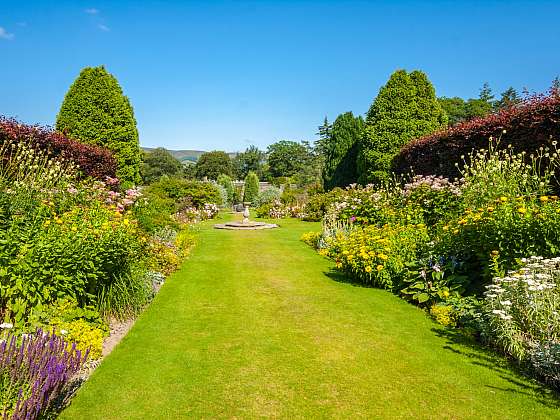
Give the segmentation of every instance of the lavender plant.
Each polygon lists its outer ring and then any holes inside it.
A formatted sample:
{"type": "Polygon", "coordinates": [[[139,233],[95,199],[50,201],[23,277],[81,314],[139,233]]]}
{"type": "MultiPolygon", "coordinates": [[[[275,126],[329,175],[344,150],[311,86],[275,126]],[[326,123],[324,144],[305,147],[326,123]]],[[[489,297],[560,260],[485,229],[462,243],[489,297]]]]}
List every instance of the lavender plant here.
{"type": "Polygon", "coordinates": [[[35,419],[52,411],[72,378],[82,367],[88,356],[75,349],[75,345],[71,346],[54,333],[48,334],[39,329],[33,335],[18,337],[13,334],[7,334],[5,338],[0,344],[0,411],[3,419],[35,419]]]}

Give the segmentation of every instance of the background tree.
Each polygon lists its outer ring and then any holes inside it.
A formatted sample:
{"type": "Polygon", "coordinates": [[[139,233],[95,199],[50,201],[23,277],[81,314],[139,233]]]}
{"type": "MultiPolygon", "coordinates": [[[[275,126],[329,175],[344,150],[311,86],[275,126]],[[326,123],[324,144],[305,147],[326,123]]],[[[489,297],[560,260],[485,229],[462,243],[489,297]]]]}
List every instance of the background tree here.
{"type": "Polygon", "coordinates": [[[150,152],[144,152],[143,162],[141,168],[141,175],[144,184],[149,184],[159,179],[162,175],[175,176],[182,175],[183,169],[183,165],[164,148],[157,148],[150,152]]]}
{"type": "Polygon", "coordinates": [[[469,120],[475,118],[483,117],[489,114],[493,111],[494,107],[494,96],[490,87],[486,81],[480,91],[479,97],[475,99],[469,99],[467,102],[465,107],[466,111],[466,119],[469,120]]]}
{"type": "Polygon", "coordinates": [[[66,94],[56,121],[56,129],[64,133],[68,136],[84,142],[103,146],[113,151],[118,163],[117,175],[124,187],[140,182],[141,151],[139,145],[138,133],[133,109],[115,77],[106,71],[105,67],[101,66],[96,68],[87,67],[83,69],[66,94]]]}
{"type": "Polygon", "coordinates": [[[244,189],[244,194],[243,201],[246,202],[254,203],[258,197],[259,191],[259,179],[256,173],[252,171],[250,171],[245,178],[244,189]]]}
{"type": "Polygon", "coordinates": [[[219,175],[217,179],[217,183],[222,186],[226,190],[227,194],[227,200],[229,204],[234,204],[234,191],[235,193],[234,186],[232,180],[228,175],[222,174],[220,175],[219,175]]]}
{"type": "Polygon", "coordinates": [[[367,114],[358,160],[359,181],[364,184],[372,182],[381,182],[389,178],[392,158],[402,146],[411,140],[444,127],[447,123],[447,117],[436,99],[435,90],[425,75],[418,71],[409,74],[404,70],[398,70],[392,74],[386,85],[382,87],[367,114]]]}
{"type": "Polygon", "coordinates": [[[258,149],[258,147],[252,145],[243,152],[237,154],[233,160],[234,171],[237,179],[244,179],[250,171],[255,172],[259,178],[263,178],[263,165],[266,159],[266,156],[264,152],[258,149]]]}
{"type": "Polygon", "coordinates": [[[309,160],[309,151],[306,145],[292,141],[287,141],[283,140],[271,145],[267,149],[269,172],[272,177],[290,177],[301,171],[309,160]]]}
{"type": "Polygon", "coordinates": [[[316,134],[319,138],[315,144],[315,148],[317,149],[317,153],[324,155],[326,154],[326,145],[330,140],[332,134],[332,130],[333,126],[328,121],[327,117],[325,115],[324,121],[322,125],[318,126],[318,131],[316,134]]]}
{"type": "Polygon", "coordinates": [[[501,98],[493,103],[496,110],[505,109],[516,105],[521,102],[521,98],[513,87],[509,87],[508,89],[501,93],[501,98]]]}
{"type": "Polygon", "coordinates": [[[332,126],[332,130],[328,138],[324,139],[323,145],[325,157],[325,162],[323,172],[323,184],[325,189],[331,189],[337,186],[345,186],[350,184],[356,182],[358,177],[356,165],[359,141],[362,134],[364,122],[361,116],[355,117],[352,112],[346,112],[337,117],[332,126]]]}
{"type": "Polygon", "coordinates": [[[560,77],[556,77],[553,81],[551,86],[550,91],[552,95],[560,95],[560,77]]]}
{"type": "Polygon", "coordinates": [[[442,97],[437,99],[440,105],[447,115],[448,117],[448,125],[452,126],[467,119],[466,103],[465,100],[459,97],[454,97],[450,98],[442,97]]]}
{"type": "Polygon", "coordinates": [[[196,164],[195,169],[197,178],[202,179],[206,177],[211,180],[216,180],[220,174],[224,174],[230,176],[232,175],[233,170],[231,159],[227,153],[223,151],[213,151],[204,153],[200,156],[196,164]]]}

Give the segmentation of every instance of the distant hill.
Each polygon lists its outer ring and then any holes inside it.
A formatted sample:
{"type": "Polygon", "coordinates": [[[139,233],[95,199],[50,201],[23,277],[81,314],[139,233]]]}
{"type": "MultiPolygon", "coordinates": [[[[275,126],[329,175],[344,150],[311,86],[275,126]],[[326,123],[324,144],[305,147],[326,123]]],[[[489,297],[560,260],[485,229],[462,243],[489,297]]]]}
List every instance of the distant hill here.
{"type": "MultiPolygon", "coordinates": [[[[167,149],[175,158],[182,162],[188,161],[195,162],[199,159],[198,158],[206,151],[190,150],[173,150],[167,149]]],[[[149,152],[153,151],[155,148],[142,147],[142,150],[149,152]]],[[[228,155],[233,159],[237,154],[237,152],[228,152],[228,155]]]]}

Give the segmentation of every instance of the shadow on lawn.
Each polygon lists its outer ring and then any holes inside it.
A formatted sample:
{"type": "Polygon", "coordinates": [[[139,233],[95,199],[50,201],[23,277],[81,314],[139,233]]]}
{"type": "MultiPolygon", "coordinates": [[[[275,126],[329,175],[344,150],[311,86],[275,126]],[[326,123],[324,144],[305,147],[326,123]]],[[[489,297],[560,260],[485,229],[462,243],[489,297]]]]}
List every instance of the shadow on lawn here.
{"type": "Polygon", "coordinates": [[[544,385],[532,380],[523,374],[522,368],[502,356],[497,354],[490,349],[484,347],[472,337],[467,336],[459,331],[450,329],[440,328],[433,328],[432,331],[438,336],[446,340],[446,344],[443,348],[466,357],[472,360],[472,364],[492,370],[498,373],[501,378],[509,382],[513,386],[505,388],[489,385],[485,385],[497,391],[501,391],[532,396],[537,396],[538,402],[548,407],[560,409],[560,395],[555,391],[544,385]]]}
{"type": "Polygon", "coordinates": [[[353,286],[365,288],[372,288],[372,287],[359,282],[353,279],[352,276],[338,270],[330,269],[329,271],[325,271],[323,274],[332,280],[341,283],[345,283],[353,286]]]}
{"type": "MultiPolygon", "coordinates": [[[[530,379],[531,378],[524,374],[520,366],[513,363],[504,357],[485,347],[473,338],[468,336],[457,330],[440,327],[431,329],[438,336],[446,340],[446,344],[443,348],[466,357],[472,360],[472,364],[490,369],[498,373],[500,377],[510,383],[513,386],[506,388],[502,388],[490,385],[485,385],[489,388],[499,391],[528,395],[533,396],[537,395],[538,402],[545,406],[560,409],[560,394],[546,386],[530,379]]],[[[370,286],[357,282],[350,276],[343,272],[333,269],[323,273],[334,281],[364,288],[370,288],[370,286]]]]}

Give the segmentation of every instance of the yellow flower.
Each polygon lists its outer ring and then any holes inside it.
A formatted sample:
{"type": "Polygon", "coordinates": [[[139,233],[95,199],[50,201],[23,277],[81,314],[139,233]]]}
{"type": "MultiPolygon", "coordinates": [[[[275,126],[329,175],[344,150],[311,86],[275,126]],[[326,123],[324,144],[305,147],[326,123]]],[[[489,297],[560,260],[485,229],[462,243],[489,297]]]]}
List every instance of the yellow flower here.
{"type": "Polygon", "coordinates": [[[47,227],[49,226],[51,222],[50,220],[46,220],[44,223],[44,226],[47,227]]]}
{"type": "Polygon", "coordinates": [[[487,211],[491,213],[492,212],[494,211],[494,207],[489,207],[488,206],[487,211]]]}
{"type": "Polygon", "coordinates": [[[365,271],[368,273],[371,273],[372,271],[372,267],[368,265],[368,266],[365,267],[365,271]]]}
{"type": "Polygon", "coordinates": [[[549,197],[547,196],[541,196],[540,199],[541,202],[547,202],[549,199],[549,197]]]}
{"type": "Polygon", "coordinates": [[[349,251],[345,250],[341,253],[344,255],[348,255],[349,253],[349,251]]]}
{"type": "Polygon", "coordinates": [[[450,294],[449,291],[445,290],[446,291],[442,291],[444,292],[442,293],[445,298],[449,297],[450,294]]]}
{"type": "Polygon", "coordinates": [[[337,262],[336,264],[336,268],[340,268],[339,269],[343,267],[341,266],[343,266],[341,262],[337,262]]]}
{"type": "Polygon", "coordinates": [[[63,223],[61,219],[57,218],[56,220],[55,218],[56,223],[60,225],[61,224],[63,223]]]}
{"type": "Polygon", "coordinates": [[[554,200],[558,200],[558,196],[554,195],[550,196],[550,199],[556,201],[554,200]]]}
{"type": "Polygon", "coordinates": [[[388,256],[382,253],[378,254],[378,257],[383,260],[387,260],[388,258],[388,256]]]}
{"type": "Polygon", "coordinates": [[[347,256],[347,258],[349,261],[353,259],[354,256],[351,254],[347,256]]]}
{"type": "Polygon", "coordinates": [[[446,225],[444,226],[443,227],[443,231],[447,231],[449,228],[450,227],[446,225]]]}
{"type": "Polygon", "coordinates": [[[458,229],[454,229],[452,232],[454,233],[452,234],[458,234],[459,232],[459,230],[458,229]]]}
{"type": "Polygon", "coordinates": [[[384,266],[380,264],[376,266],[376,269],[379,273],[379,271],[383,270],[384,266]]]}
{"type": "Polygon", "coordinates": [[[78,229],[74,226],[72,226],[71,229],[72,232],[76,232],[77,230],[78,229]]]}
{"type": "Polygon", "coordinates": [[[520,207],[516,210],[521,214],[525,214],[526,212],[526,208],[522,207],[520,207]]]}
{"type": "Polygon", "coordinates": [[[461,225],[465,225],[467,222],[467,220],[463,219],[462,219],[458,221],[458,224],[461,225]]]}
{"type": "Polygon", "coordinates": [[[494,257],[499,255],[499,251],[495,250],[491,251],[491,256],[495,256],[494,257]]]}
{"type": "Polygon", "coordinates": [[[123,221],[124,225],[128,226],[129,224],[129,219],[125,218],[123,221]]]}
{"type": "Polygon", "coordinates": [[[506,202],[508,201],[508,197],[504,196],[501,196],[500,199],[501,202],[506,202]]]}

